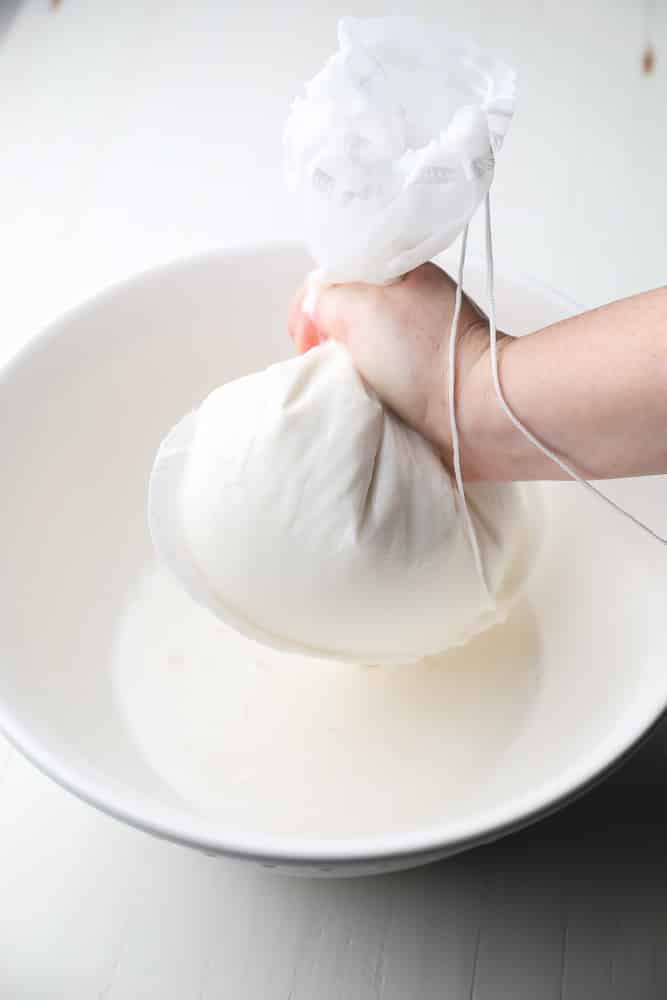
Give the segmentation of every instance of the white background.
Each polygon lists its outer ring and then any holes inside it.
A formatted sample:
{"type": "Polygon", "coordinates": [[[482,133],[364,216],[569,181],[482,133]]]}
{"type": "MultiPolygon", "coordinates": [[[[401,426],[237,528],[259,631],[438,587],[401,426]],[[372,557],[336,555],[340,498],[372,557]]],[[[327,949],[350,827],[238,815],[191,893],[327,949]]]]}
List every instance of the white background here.
{"type": "MultiPolygon", "coordinates": [[[[434,12],[502,52],[520,71],[521,100],[494,186],[497,258],[503,269],[537,276],[589,306],[663,283],[667,272],[667,8],[657,1],[652,25],[659,62],[651,78],[639,72],[645,25],[638,3],[465,0],[340,8],[314,0],[310,4],[167,0],[65,0],[53,11],[46,0],[16,4],[0,0],[0,359],[68,306],[124,275],[200,249],[296,233],[281,178],[280,135],[290,100],[335,46],[335,20],[341,13],[434,12]]],[[[633,762],[598,791],[560,816],[503,843],[415,873],[344,883],[288,880],[165,845],[105,818],[59,790],[0,741],[0,998],[265,1000],[406,1000],[659,998],[667,992],[667,811],[663,804],[667,731],[663,728],[633,762]]]]}

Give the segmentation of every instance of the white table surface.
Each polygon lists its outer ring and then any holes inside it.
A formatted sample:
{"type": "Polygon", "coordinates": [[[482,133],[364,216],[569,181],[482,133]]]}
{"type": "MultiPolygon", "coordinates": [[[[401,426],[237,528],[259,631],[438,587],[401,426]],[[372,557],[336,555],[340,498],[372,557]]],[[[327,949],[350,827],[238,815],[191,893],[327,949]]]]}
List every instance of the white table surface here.
{"type": "MultiPolygon", "coordinates": [[[[97,813],[61,790],[0,741],[0,998],[235,1000],[431,1000],[657,998],[667,995],[667,727],[663,726],[629,765],[583,801],[537,827],[485,849],[412,873],[339,883],[288,879],[163,844],[97,813]]],[[[55,11],[46,0],[0,4],[0,358],[65,308],[122,276],[171,258],[214,246],[294,233],[280,172],[280,132],[290,99],[333,47],[337,10],[324,2],[234,5],[208,0],[63,0],[55,11]]],[[[644,28],[635,3],[463,0],[410,2],[410,11],[436,11],[505,52],[521,70],[522,99],[495,184],[497,255],[502,267],[535,275],[590,305],[663,283],[667,269],[667,137],[667,10],[655,11],[656,73],[648,79],[638,71],[644,28]]],[[[368,0],[361,13],[384,13],[393,7],[368,0]]]]}

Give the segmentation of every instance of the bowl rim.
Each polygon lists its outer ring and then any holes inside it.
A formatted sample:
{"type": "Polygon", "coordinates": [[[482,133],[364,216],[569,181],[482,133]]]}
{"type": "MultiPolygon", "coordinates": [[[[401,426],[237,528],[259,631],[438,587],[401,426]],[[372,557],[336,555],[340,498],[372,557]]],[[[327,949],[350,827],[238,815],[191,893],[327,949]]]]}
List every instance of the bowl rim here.
{"type": "MultiPolygon", "coordinates": [[[[157,816],[129,787],[112,782],[110,788],[89,776],[45,745],[5,704],[0,690],[0,730],[12,745],[40,771],[75,796],[112,817],[155,836],[208,853],[296,867],[310,865],[379,864],[393,860],[450,854],[483,844],[531,824],[570,803],[618,767],[641,746],[667,712],[667,685],[661,699],[630,716],[617,719],[608,732],[581,758],[539,786],[539,790],[509,797],[501,804],[461,820],[409,831],[348,838],[323,838],[238,832],[225,833],[218,824],[202,816],[183,822],[157,816]]],[[[0,389],[66,332],[70,323],[150,279],[161,279],[212,262],[255,256],[260,252],[304,249],[297,240],[271,240],[209,250],[171,260],[114,282],[64,312],[29,339],[0,366],[0,389]]],[[[528,277],[512,278],[500,271],[498,277],[516,285],[530,288],[573,311],[578,308],[575,303],[538,280],[528,277]]]]}

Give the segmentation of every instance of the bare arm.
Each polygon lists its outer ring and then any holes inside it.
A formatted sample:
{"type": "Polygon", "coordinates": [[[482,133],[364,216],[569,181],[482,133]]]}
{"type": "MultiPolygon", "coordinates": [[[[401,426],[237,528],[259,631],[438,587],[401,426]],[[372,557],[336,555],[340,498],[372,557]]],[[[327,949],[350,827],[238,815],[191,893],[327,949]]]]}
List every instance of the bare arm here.
{"type": "MultiPolygon", "coordinates": [[[[601,307],[520,339],[504,339],[499,357],[500,380],[506,397],[515,413],[544,443],[569,460],[588,478],[608,478],[667,472],[667,288],[663,288],[601,307]]],[[[486,355],[475,364],[460,400],[459,419],[463,441],[463,454],[469,457],[467,477],[482,479],[540,479],[563,478],[559,468],[536,449],[513,427],[499,406],[493,390],[489,360],[486,355]]]]}
{"type": "MultiPolygon", "coordinates": [[[[508,404],[534,434],[589,478],[605,478],[667,472],[667,287],[611,304],[516,340],[501,334],[499,345],[499,375],[508,404]]],[[[433,265],[424,265],[398,284],[379,289],[368,286],[337,286],[322,293],[311,316],[303,316],[298,298],[291,315],[290,329],[299,349],[306,349],[324,336],[345,341],[361,374],[404,419],[430,438],[448,461],[451,447],[447,405],[446,357],[455,288],[453,281],[433,265]]],[[[493,386],[486,325],[471,302],[465,302],[461,317],[460,347],[457,365],[457,409],[464,477],[468,479],[515,480],[563,478],[562,472],[515,429],[498,403],[493,386]]]]}

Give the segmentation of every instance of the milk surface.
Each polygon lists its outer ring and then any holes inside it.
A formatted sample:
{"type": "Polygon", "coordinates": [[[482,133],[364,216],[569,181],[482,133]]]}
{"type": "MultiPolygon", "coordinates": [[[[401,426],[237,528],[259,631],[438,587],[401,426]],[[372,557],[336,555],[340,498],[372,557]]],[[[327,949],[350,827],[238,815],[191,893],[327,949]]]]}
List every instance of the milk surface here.
{"type": "Polygon", "coordinates": [[[478,637],[462,649],[410,665],[374,666],[341,664],[272,652],[239,636],[191,600],[165,570],[148,569],[131,594],[118,629],[112,655],[115,696],[132,739],[150,767],[190,809],[220,820],[225,829],[309,837],[348,837],[407,831],[443,821],[482,793],[529,716],[539,686],[537,634],[529,606],[519,604],[508,622],[478,637]]]}

